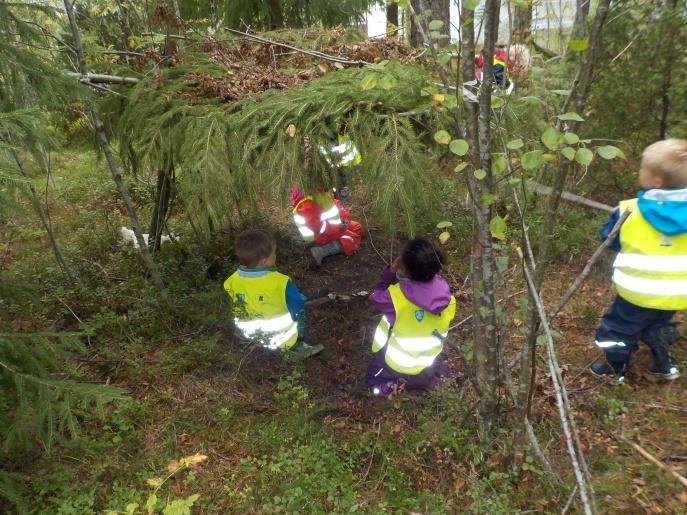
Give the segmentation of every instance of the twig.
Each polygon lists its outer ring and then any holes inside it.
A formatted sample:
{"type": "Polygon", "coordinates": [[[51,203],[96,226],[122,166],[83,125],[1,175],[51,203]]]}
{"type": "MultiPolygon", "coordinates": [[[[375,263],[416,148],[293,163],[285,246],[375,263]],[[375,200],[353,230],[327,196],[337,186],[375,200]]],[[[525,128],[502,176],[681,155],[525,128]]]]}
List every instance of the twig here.
{"type": "Polygon", "coordinates": [[[365,211],[364,207],[362,210],[365,221],[365,226],[367,230],[369,238],[370,243],[373,249],[384,263],[388,267],[389,263],[378,250],[374,244],[370,229],[369,223],[365,212],[365,211]]]}
{"type": "MultiPolygon", "coordinates": [[[[581,447],[575,443],[579,442],[567,402],[567,397],[564,384],[561,378],[557,362],[553,340],[546,316],[545,310],[530,273],[529,268],[523,257],[522,251],[519,247],[517,250],[522,262],[523,271],[530,291],[531,296],[535,303],[546,339],[549,369],[556,396],[556,400],[564,434],[574,473],[579,489],[580,499],[584,508],[585,514],[589,515],[593,513],[587,491],[588,481],[582,471],[580,463],[584,458],[581,447]]],[[[591,487],[591,480],[588,485],[591,487]]]]}
{"type": "Polygon", "coordinates": [[[682,485],[687,488],[687,478],[681,475],[672,467],[661,462],[642,447],[622,435],[618,438],[631,446],[646,459],[674,477],[682,485]]]}
{"type": "MultiPolygon", "coordinates": [[[[611,213],[615,210],[615,207],[579,196],[564,190],[561,194],[562,199],[588,207],[606,212],[611,213]]],[[[538,183],[534,181],[526,181],[526,186],[536,193],[543,195],[551,195],[553,190],[552,188],[538,183]]]]}
{"type": "Polygon", "coordinates": [[[278,46],[292,50],[321,59],[343,64],[358,65],[370,65],[371,63],[361,60],[353,61],[343,58],[327,54],[317,51],[302,49],[283,43],[278,42],[257,36],[249,33],[226,27],[222,29],[232,33],[238,34],[262,43],[278,46]]]}
{"type": "Polygon", "coordinates": [[[590,273],[593,267],[603,254],[604,250],[609,248],[616,236],[619,232],[623,224],[632,212],[632,208],[628,208],[624,212],[602,244],[597,249],[590,258],[581,272],[562,297],[559,303],[551,312],[548,316],[549,322],[558,315],[563,308],[569,301],[590,273]]]}
{"type": "Polygon", "coordinates": [[[85,74],[74,72],[68,72],[67,75],[78,78],[79,82],[96,83],[104,83],[127,84],[136,84],[140,82],[140,79],[133,77],[128,77],[100,74],[87,73],[85,74]]]}
{"type": "Polygon", "coordinates": [[[561,512],[561,515],[565,515],[571,506],[574,498],[577,491],[578,486],[576,485],[575,485],[564,507],[561,512]]]}
{"type": "Polygon", "coordinates": [[[375,443],[372,448],[372,450],[364,473],[357,483],[356,486],[362,483],[367,477],[371,468],[375,453],[375,449],[380,436],[381,430],[381,421],[377,422],[378,428],[375,443]]]}

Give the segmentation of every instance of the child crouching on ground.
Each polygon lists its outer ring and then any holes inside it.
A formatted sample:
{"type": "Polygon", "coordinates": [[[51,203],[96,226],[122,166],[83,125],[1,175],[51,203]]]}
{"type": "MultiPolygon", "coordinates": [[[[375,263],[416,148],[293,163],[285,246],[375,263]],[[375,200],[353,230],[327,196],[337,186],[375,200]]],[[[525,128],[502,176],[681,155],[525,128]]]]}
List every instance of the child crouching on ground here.
{"type": "Polygon", "coordinates": [[[241,265],[224,283],[224,287],[232,303],[232,312],[235,324],[242,336],[266,348],[280,351],[287,357],[298,360],[307,358],[321,351],[322,345],[311,346],[301,340],[304,323],[304,307],[306,298],[286,275],[279,273],[276,268],[276,241],[270,233],[262,230],[247,230],[238,235],[235,242],[235,253],[241,265]]]}
{"type": "Polygon", "coordinates": [[[622,201],[602,231],[602,237],[606,237],[622,212],[629,208],[633,210],[621,228],[620,233],[612,248],[619,251],[614,263],[613,282],[618,295],[602,320],[596,335],[596,345],[604,351],[606,358],[593,364],[591,370],[595,375],[613,377],[622,380],[631,356],[637,350],[640,339],[648,345],[654,358],[648,372],[657,379],[672,380],[679,376],[678,368],[673,362],[667,347],[680,337],[677,329],[669,323],[677,310],[687,310],[687,140],[669,139],[649,145],[643,152],[639,177],[640,191],[636,199],[622,201]]]}
{"type": "Polygon", "coordinates": [[[372,350],[375,355],[366,372],[366,384],[374,395],[386,397],[399,385],[403,384],[406,391],[432,389],[439,381],[437,358],[443,349],[443,341],[432,333],[436,331],[445,337],[456,310],[456,302],[446,281],[438,274],[445,260],[442,254],[426,239],[419,238],[408,241],[401,256],[385,269],[370,299],[383,315],[374,335],[372,350]]]}

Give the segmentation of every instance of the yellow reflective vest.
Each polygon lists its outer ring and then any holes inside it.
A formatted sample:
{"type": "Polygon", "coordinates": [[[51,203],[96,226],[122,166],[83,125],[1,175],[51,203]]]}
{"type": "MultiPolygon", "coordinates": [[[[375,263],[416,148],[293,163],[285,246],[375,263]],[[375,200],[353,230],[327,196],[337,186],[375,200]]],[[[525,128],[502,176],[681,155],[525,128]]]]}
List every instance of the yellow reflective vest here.
{"type": "Polygon", "coordinates": [[[360,164],[362,162],[362,158],[355,144],[348,136],[339,134],[337,137],[338,145],[333,145],[329,148],[319,147],[326,161],[331,165],[338,165],[343,167],[347,167],[360,164]]]}
{"type": "Polygon", "coordinates": [[[624,212],[627,208],[631,208],[632,212],[624,223],[620,231],[620,251],[614,262],[613,282],[618,295],[631,303],[640,307],[670,311],[687,309],[687,232],[674,236],[668,236],[656,230],[642,215],[638,208],[637,198],[620,202],[620,213],[624,212]]]}
{"type": "Polygon", "coordinates": [[[270,271],[266,274],[253,276],[238,270],[224,282],[224,288],[229,296],[232,303],[232,312],[235,324],[243,336],[267,348],[285,350],[294,345],[298,337],[297,323],[292,318],[286,303],[286,288],[289,277],[276,271],[270,271]]]}
{"type": "Polygon", "coordinates": [[[401,291],[400,284],[395,284],[388,287],[396,314],[396,321],[391,327],[386,317],[382,317],[375,333],[371,350],[376,353],[384,348],[386,364],[395,371],[407,375],[416,375],[433,364],[435,359],[443,349],[443,341],[432,334],[436,331],[444,337],[448,334],[449,325],[455,314],[456,308],[456,299],[452,296],[448,305],[440,314],[435,315],[410,302],[401,291]]]}

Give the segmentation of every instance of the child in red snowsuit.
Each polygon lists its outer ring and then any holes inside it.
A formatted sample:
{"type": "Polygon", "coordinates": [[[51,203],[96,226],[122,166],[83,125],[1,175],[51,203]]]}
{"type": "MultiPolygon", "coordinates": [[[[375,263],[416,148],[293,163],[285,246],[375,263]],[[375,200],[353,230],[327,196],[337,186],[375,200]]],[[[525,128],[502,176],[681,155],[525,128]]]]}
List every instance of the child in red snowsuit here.
{"type": "MultiPolygon", "coordinates": [[[[493,58],[493,74],[494,82],[499,86],[507,87],[509,84],[509,76],[513,69],[515,64],[512,60],[509,60],[505,50],[505,48],[500,47],[495,50],[493,58]]],[[[476,74],[478,80],[482,81],[482,69],[484,65],[484,59],[482,53],[475,58],[476,74]]]]}
{"type": "Polygon", "coordinates": [[[325,257],[342,253],[346,255],[352,255],[361,243],[362,225],[356,221],[352,220],[350,213],[346,210],[342,203],[329,192],[318,192],[307,196],[295,185],[291,192],[291,205],[293,209],[294,220],[304,241],[315,244],[310,250],[319,267],[325,257]]]}

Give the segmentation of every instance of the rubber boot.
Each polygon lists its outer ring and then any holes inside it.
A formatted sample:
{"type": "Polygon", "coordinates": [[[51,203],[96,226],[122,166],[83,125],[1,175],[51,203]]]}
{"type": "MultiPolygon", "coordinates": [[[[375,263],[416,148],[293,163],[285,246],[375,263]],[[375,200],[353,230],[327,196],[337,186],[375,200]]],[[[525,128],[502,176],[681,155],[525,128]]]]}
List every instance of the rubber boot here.
{"type": "Polygon", "coordinates": [[[320,246],[316,246],[311,248],[311,253],[317,265],[317,266],[321,266],[322,262],[325,257],[331,256],[343,253],[343,249],[338,241],[336,241],[320,246]]]}

